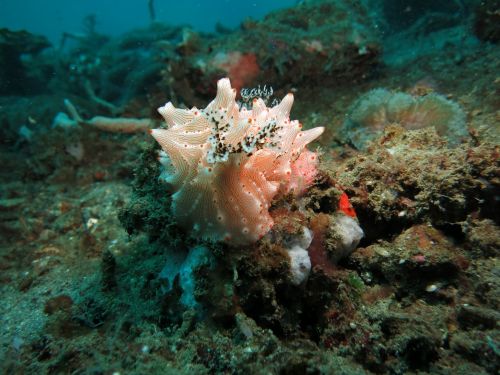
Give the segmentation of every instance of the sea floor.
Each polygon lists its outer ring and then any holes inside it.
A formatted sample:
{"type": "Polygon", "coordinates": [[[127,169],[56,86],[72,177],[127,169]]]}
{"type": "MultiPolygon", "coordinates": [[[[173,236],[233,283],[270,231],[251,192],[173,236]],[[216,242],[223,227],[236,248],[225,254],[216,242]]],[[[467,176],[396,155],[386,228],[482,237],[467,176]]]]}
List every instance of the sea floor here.
{"type": "MultiPolygon", "coordinates": [[[[173,251],[185,251],[191,244],[173,236],[170,243],[150,225],[149,229],[129,236],[118,216],[124,210],[129,210],[141,157],[155,144],[149,134],[110,134],[94,128],[70,132],[55,128],[0,151],[1,180],[0,219],[0,323],[0,372],[7,374],[339,374],[383,373],[494,374],[499,371],[500,237],[498,203],[500,187],[500,52],[497,46],[484,44],[464,50],[450,48],[400,63],[386,62],[372,78],[358,83],[324,87],[297,88],[292,118],[299,118],[307,128],[323,125],[328,129],[318,143],[323,154],[320,169],[348,193],[366,236],[354,253],[339,263],[312,271],[307,286],[295,289],[282,284],[280,260],[275,260],[264,245],[234,255],[226,247],[215,255],[223,266],[211,275],[201,275],[209,287],[200,287],[197,298],[207,310],[183,309],[171,294],[166,297],[159,274],[173,251]],[[459,104],[464,110],[470,135],[466,141],[451,149],[432,129],[408,130],[394,125],[363,152],[341,142],[339,133],[348,109],[361,94],[379,87],[402,91],[431,90],[459,104]],[[401,151],[388,162],[387,149],[391,147],[401,151]]],[[[3,111],[20,111],[23,104],[15,97],[5,97],[0,104],[3,111]]],[[[320,185],[306,198],[320,203],[327,195],[320,185]]],[[[26,102],[29,107],[54,98],[35,97],[26,102]]]]}

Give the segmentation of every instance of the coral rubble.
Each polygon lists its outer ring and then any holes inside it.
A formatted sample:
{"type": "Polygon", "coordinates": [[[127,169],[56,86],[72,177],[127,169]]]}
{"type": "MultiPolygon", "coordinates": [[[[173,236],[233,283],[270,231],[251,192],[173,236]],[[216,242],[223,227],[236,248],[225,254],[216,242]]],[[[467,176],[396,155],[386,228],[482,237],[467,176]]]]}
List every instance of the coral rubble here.
{"type": "Polygon", "coordinates": [[[348,193],[354,197],[352,201],[361,223],[369,238],[379,238],[382,233],[397,232],[412,222],[425,220],[442,227],[455,227],[476,211],[485,217],[498,221],[498,215],[489,208],[499,205],[494,197],[500,186],[497,175],[500,166],[497,159],[498,151],[497,146],[487,142],[475,147],[465,146],[449,149],[433,128],[405,132],[400,126],[387,127],[384,133],[372,146],[373,153],[371,157],[359,156],[346,162],[343,170],[338,173],[337,177],[348,193]],[[483,162],[479,164],[476,157],[479,153],[483,162]],[[363,225],[367,218],[371,225],[363,225]]]}
{"type": "Polygon", "coordinates": [[[249,20],[243,23],[240,30],[218,36],[198,45],[198,49],[178,60],[170,59],[166,62],[170,68],[163,71],[165,80],[177,88],[178,94],[186,92],[186,81],[200,93],[210,96],[213,92],[211,84],[222,77],[229,77],[236,88],[251,87],[260,82],[270,82],[283,89],[290,89],[294,85],[309,86],[319,82],[326,83],[344,82],[363,80],[372,74],[373,68],[379,64],[381,47],[377,26],[362,1],[345,1],[315,0],[300,3],[295,7],[278,10],[267,15],[263,20],[255,21],[249,20]]]}

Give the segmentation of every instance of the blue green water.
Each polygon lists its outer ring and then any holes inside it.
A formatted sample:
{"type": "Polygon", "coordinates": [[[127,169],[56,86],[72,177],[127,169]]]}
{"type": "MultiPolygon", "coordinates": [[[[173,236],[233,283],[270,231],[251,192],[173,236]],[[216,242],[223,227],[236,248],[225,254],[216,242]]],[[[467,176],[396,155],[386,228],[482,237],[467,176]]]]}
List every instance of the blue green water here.
{"type": "MultiPolygon", "coordinates": [[[[115,35],[134,29],[147,26],[150,21],[150,14],[147,0],[130,0],[120,1],[108,0],[76,1],[54,0],[49,1],[27,0],[1,0],[0,5],[0,26],[15,29],[25,29],[31,32],[46,35],[52,42],[58,42],[63,32],[77,33],[83,31],[83,19],[89,15],[95,15],[97,23],[96,31],[106,34],[115,35]]],[[[188,1],[154,0],[155,20],[173,25],[189,25],[199,31],[209,32],[214,31],[215,24],[219,23],[230,28],[237,27],[242,20],[248,17],[259,19],[270,11],[292,5],[297,1],[291,0],[279,0],[267,1],[261,0],[243,1],[218,0],[214,1],[188,1]]]]}

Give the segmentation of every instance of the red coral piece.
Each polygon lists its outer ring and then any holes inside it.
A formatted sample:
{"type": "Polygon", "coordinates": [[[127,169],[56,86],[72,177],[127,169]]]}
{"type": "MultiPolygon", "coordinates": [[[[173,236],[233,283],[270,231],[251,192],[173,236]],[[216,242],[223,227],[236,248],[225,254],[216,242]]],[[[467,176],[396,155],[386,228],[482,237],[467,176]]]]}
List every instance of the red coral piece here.
{"type": "Polygon", "coordinates": [[[357,216],[355,211],[351,203],[350,203],[348,195],[344,192],[343,192],[339,200],[339,210],[341,211],[348,216],[353,217],[353,218],[357,216]]]}

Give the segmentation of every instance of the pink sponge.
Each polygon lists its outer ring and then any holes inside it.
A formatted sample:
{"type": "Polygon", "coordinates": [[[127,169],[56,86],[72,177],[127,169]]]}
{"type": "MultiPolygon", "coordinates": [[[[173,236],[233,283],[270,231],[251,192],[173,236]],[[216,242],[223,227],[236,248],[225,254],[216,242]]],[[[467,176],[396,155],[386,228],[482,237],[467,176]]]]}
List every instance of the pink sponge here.
{"type": "Polygon", "coordinates": [[[291,163],[291,174],[289,182],[286,186],[286,192],[291,192],[292,190],[294,194],[299,196],[305,193],[308,187],[312,185],[315,179],[317,172],[318,160],[317,153],[304,149],[298,158],[291,163]]]}

